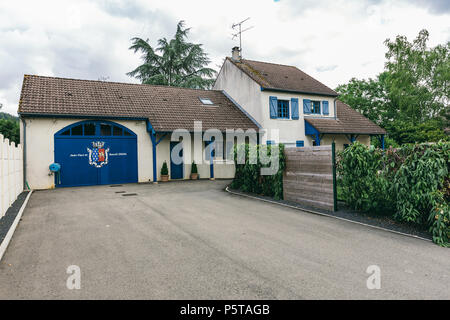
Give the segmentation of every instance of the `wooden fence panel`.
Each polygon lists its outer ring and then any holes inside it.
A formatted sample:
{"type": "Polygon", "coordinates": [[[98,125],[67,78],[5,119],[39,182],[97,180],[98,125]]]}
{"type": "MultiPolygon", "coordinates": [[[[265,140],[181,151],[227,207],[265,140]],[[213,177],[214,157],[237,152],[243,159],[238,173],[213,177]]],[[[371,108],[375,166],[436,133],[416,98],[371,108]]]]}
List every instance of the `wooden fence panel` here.
{"type": "Polygon", "coordinates": [[[17,198],[17,197],[23,190],[23,173],[22,150],[21,146],[14,143],[15,142],[10,143],[8,139],[4,139],[3,135],[0,134],[0,218],[3,217],[6,212],[11,205],[17,198]]]}
{"type": "Polygon", "coordinates": [[[283,177],[283,191],[284,199],[309,206],[316,207],[332,211],[336,211],[336,201],[335,170],[334,158],[335,148],[334,144],[329,146],[285,148],[286,166],[283,177]]]}

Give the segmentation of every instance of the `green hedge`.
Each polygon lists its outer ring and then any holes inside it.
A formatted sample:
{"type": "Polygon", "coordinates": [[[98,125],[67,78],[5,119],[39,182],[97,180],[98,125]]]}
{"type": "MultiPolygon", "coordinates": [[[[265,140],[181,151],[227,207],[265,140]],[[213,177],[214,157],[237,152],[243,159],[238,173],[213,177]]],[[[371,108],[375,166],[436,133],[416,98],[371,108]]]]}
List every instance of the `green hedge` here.
{"type": "Polygon", "coordinates": [[[382,165],[382,154],[381,150],[373,148],[368,148],[364,145],[360,143],[354,143],[342,153],[338,153],[337,158],[337,171],[339,175],[338,184],[340,188],[340,192],[339,197],[354,209],[360,210],[366,212],[382,212],[389,206],[386,202],[386,196],[385,192],[386,186],[386,180],[381,176],[378,173],[382,165]]]}
{"type": "Polygon", "coordinates": [[[367,212],[374,212],[390,215],[396,220],[409,222],[429,227],[433,237],[433,241],[441,245],[449,245],[450,239],[450,142],[441,142],[433,144],[406,145],[396,149],[391,148],[384,152],[378,149],[368,147],[357,142],[338,154],[337,160],[338,182],[340,189],[340,197],[352,208],[367,212]]]}
{"type": "Polygon", "coordinates": [[[231,184],[232,188],[241,190],[241,191],[254,193],[272,197],[275,199],[283,199],[283,173],[285,166],[284,144],[280,144],[277,146],[256,145],[243,144],[235,146],[234,157],[236,170],[235,177],[231,184]],[[272,152],[272,148],[278,148],[279,154],[279,168],[276,174],[272,175],[261,175],[261,168],[271,166],[262,164],[258,155],[260,151],[270,155],[272,152]],[[245,164],[240,164],[242,159],[237,157],[240,155],[245,155],[245,164]],[[251,164],[250,158],[257,159],[256,164],[251,164]]]}

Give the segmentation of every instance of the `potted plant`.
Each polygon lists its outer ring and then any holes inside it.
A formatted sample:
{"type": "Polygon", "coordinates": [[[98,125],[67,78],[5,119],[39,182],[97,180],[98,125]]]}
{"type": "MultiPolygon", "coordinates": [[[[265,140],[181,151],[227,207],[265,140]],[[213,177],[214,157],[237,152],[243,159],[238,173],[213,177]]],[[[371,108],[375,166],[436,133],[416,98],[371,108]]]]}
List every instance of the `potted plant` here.
{"type": "Polygon", "coordinates": [[[169,179],[168,167],[166,161],[164,161],[161,169],[161,181],[163,182],[167,182],[169,179]]]}
{"type": "Polygon", "coordinates": [[[194,161],[192,162],[190,178],[193,180],[197,180],[198,178],[198,171],[196,163],[194,161]]]}

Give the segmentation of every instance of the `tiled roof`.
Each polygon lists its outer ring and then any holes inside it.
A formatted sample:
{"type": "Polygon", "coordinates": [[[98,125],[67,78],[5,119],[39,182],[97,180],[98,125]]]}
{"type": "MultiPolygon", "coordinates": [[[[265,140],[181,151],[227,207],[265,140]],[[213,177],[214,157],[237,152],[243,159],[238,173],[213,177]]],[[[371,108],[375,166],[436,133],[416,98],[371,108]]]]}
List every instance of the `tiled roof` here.
{"type": "Polygon", "coordinates": [[[271,89],[276,90],[325,95],[332,96],[339,96],[336,92],[297,68],[293,66],[284,65],[262,62],[243,59],[237,62],[228,57],[227,59],[230,61],[255,81],[263,88],[269,90],[271,89]]]}
{"type": "Polygon", "coordinates": [[[194,121],[202,121],[202,126],[204,130],[211,128],[222,130],[229,128],[258,129],[257,125],[253,122],[231,101],[221,91],[211,90],[202,90],[172,87],[97,81],[25,75],[18,112],[22,115],[28,115],[89,116],[127,118],[142,118],[149,119],[155,131],[172,131],[180,128],[192,131],[194,126],[194,121]],[[199,98],[209,98],[215,106],[204,105],[199,98]]]}
{"type": "Polygon", "coordinates": [[[386,134],[385,130],[346,104],[338,100],[336,102],[336,107],[337,119],[315,118],[309,118],[305,117],[305,120],[318,130],[321,133],[335,133],[358,134],[386,134]]]}

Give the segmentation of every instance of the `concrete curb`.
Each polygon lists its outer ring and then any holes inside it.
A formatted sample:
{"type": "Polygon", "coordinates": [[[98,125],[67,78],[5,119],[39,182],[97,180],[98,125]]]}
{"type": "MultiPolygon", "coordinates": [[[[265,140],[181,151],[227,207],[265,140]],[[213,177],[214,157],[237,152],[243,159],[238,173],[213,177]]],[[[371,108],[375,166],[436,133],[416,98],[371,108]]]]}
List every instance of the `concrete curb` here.
{"type": "Polygon", "coordinates": [[[22,216],[24,210],[30,197],[33,192],[31,189],[27,196],[13,222],[8,231],[4,239],[0,245],[0,262],[6,250],[18,224],[22,216]]]}
{"type": "Polygon", "coordinates": [[[249,198],[266,202],[287,207],[298,210],[322,216],[324,216],[361,225],[397,234],[409,237],[426,241],[431,242],[433,241],[422,237],[393,230],[387,229],[385,228],[364,223],[327,214],[308,209],[299,208],[291,205],[274,201],[253,196],[232,191],[229,189],[229,185],[224,189],[231,194],[249,198]]]}

